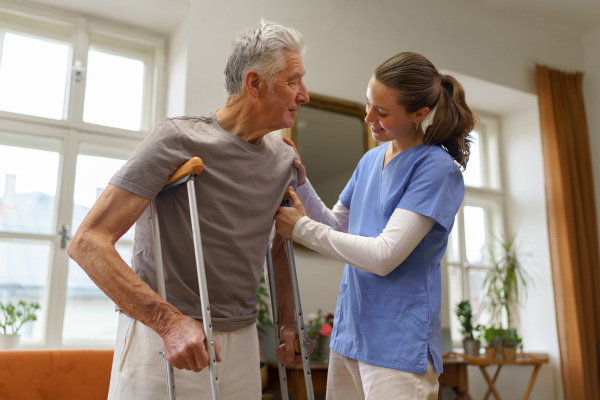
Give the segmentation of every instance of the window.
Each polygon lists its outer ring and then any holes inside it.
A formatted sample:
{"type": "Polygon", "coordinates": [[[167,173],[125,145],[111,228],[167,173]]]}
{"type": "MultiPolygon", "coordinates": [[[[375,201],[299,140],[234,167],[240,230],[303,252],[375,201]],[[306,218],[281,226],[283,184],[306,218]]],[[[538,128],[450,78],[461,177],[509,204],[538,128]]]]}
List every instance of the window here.
{"type": "Polygon", "coordinates": [[[488,319],[485,309],[482,305],[485,275],[491,266],[489,248],[503,232],[503,195],[500,184],[500,173],[498,151],[498,119],[480,115],[480,123],[472,135],[473,141],[468,165],[463,175],[465,183],[465,199],[457,215],[454,227],[451,233],[445,258],[448,274],[449,301],[451,318],[451,329],[453,340],[458,343],[462,339],[459,323],[455,315],[454,308],[462,299],[470,299],[477,318],[477,323],[486,323],[488,319]]]}
{"type": "MultiPolygon", "coordinates": [[[[58,12],[39,16],[33,8],[20,7],[16,12],[0,7],[0,301],[38,301],[42,306],[37,322],[25,325],[20,345],[51,347],[112,344],[117,322],[113,304],[93,283],[80,267],[70,260],[66,252],[68,241],[112,176],[130,156],[155,123],[156,115],[162,115],[160,81],[164,63],[164,39],[155,33],[128,30],[119,26],[78,17],[70,18],[58,12]]],[[[132,229],[116,245],[125,262],[130,263],[133,239],[132,229]]]]}
{"type": "Polygon", "coordinates": [[[0,59],[0,109],[5,111],[59,120],[64,118],[65,111],[65,101],[71,50],[70,43],[37,37],[10,31],[6,31],[3,36],[0,59]]]}

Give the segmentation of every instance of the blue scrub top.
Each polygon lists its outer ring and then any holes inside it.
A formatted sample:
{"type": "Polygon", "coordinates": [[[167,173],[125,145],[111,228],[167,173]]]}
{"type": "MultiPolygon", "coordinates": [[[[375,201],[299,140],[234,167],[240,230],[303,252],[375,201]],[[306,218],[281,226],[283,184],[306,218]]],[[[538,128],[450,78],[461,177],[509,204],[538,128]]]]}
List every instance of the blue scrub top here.
{"type": "Polygon", "coordinates": [[[373,365],[424,374],[426,370],[428,350],[438,373],[443,371],[441,348],[441,280],[440,261],[443,256],[456,214],[464,198],[464,185],[462,174],[450,155],[441,147],[421,144],[404,151],[391,160],[382,172],[384,157],[387,146],[383,145],[371,150],[364,155],[340,197],[340,201],[350,210],[349,233],[367,237],[379,237],[396,207],[406,209],[434,219],[434,226],[404,262],[384,277],[357,269],[346,264],[340,288],[330,347],[341,355],[373,365]]]}

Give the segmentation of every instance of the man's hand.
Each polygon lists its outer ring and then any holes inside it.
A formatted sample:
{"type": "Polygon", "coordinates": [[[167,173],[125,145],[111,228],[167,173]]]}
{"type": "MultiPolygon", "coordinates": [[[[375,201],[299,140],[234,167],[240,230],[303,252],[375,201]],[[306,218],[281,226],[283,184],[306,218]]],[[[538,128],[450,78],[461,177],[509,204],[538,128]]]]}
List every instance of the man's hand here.
{"type": "MultiPolygon", "coordinates": [[[[295,343],[299,339],[295,323],[287,323],[282,326],[280,330],[280,344],[276,349],[276,356],[281,362],[289,366],[298,366],[302,365],[302,355],[297,351],[301,345],[295,343]]],[[[308,346],[308,354],[311,354],[314,348],[314,342],[307,338],[308,346]]]]}
{"type": "MultiPolygon", "coordinates": [[[[199,372],[209,364],[209,356],[205,344],[205,337],[203,325],[194,319],[180,314],[175,321],[170,323],[165,329],[166,334],[160,335],[163,337],[165,354],[167,360],[170,364],[179,369],[191,370],[195,372],[199,372]]],[[[220,344],[214,338],[216,359],[220,363],[220,344]]]]}
{"type": "Polygon", "coordinates": [[[291,187],[288,188],[288,193],[293,203],[293,207],[287,207],[283,206],[279,208],[277,214],[275,215],[276,227],[276,231],[280,236],[291,239],[294,228],[299,219],[306,215],[303,205],[298,197],[291,187]]]}

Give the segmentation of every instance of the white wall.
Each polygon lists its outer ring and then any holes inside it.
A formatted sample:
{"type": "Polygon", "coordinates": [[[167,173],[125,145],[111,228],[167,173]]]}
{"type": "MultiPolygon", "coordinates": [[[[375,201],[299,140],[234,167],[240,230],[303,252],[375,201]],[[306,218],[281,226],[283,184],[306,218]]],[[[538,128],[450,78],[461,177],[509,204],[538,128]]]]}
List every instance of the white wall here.
{"type": "Polygon", "coordinates": [[[600,157],[595,153],[600,150],[600,113],[597,111],[600,110],[600,28],[584,36],[583,40],[585,60],[585,71],[583,79],[584,85],[584,99],[586,106],[586,111],[590,136],[590,148],[592,159],[594,178],[596,209],[598,220],[598,225],[600,228],[600,157]]]}
{"type": "MultiPolygon", "coordinates": [[[[524,339],[524,349],[528,352],[544,352],[549,354],[551,367],[542,370],[549,383],[554,382],[557,391],[562,392],[562,380],[560,374],[560,358],[556,323],[554,297],[547,228],[544,176],[538,105],[536,96],[531,95],[531,104],[518,111],[501,117],[501,137],[504,165],[504,187],[507,194],[506,214],[509,231],[518,233],[517,240],[518,248],[526,255],[521,259],[534,284],[528,288],[528,295],[519,314],[519,330],[524,339]]],[[[545,386],[542,379],[536,386],[538,390],[545,386]]],[[[553,399],[545,394],[534,398],[553,399]]],[[[519,398],[519,391],[508,398],[519,398]]]]}
{"type": "MultiPolygon", "coordinates": [[[[535,63],[559,69],[586,71],[586,97],[593,149],[599,148],[600,117],[594,112],[600,104],[600,32],[588,35],[583,41],[568,30],[540,19],[488,9],[470,0],[445,1],[441,0],[381,0],[368,2],[360,0],[299,1],[281,0],[232,0],[225,2],[190,0],[191,8],[185,31],[181,28],[171,42],[172,49],[188,48],[184,112],[195,115],[218,109],[225,100],[222,71],[231,40],[240,32],[256,24],[263,18],[294,27],[303,32],[309,47],[304,62],[307,71],[306,82],[310,91],[363,103],[366,84],[375,66],[399,51],[416,51],[429,57],[438,67],[481,80],[494,86],[513,89],[521,93],[535,93],[535,63]]],[[[527,351],[542,351],[550,354],[552,363],[540,373],[532,399],[562,399],[562,395],[548,246],[539,126],[535,96],[521,110],[501,110],[504,163],[507,169],[505,183],[509,193],[507,208],[510,227],[518,228],[527,250],[535,255],[538,280],[521,314],[521,324],[527,351]]],[[[304,313],[334,309],[342,268],[341,263],[330,261],[310,252],[296,251],[304,313]]],[[[504,384],[518,392],[529,377],[518,371],[507,374],[509,382],[504,384]]],[[[478,393],[483,386],[482,375],[474,372],[469,375],[473,392],[478,393]]],[[[169,113],[181,109],[180,98],[171,91],[169,113]]],[[[597,160],[595,166],[597,191],[600,164],[597,160]]],[[[485,105],[471,104],[476,108],[485,109],[485,105]]],[[[519,394],[511,393],[509,398],[518,398],[519,394]]]]}
{"type": "Polygon", "coordinates": [[[186,112],[195,114],[219,107],[225,99],[222,78],[224,59],[232,39],[240,32],[257,23],[261,17],[297,28],[305,35],[308,46],[305,62],[307,72],[306,81],[311,91],[356,101],[363,101],[367,82],[375,66],[398,51],[411,50],[426,54],[437,66],[527,92],[535,92],[534,64],[538,62],[570,70],[583,70],[582,41],[549,23],[523,15],[507,14],[486,8],[467,0],[460,1],[422,0],[417,3],[409,0],[383,0],[367,2],[360,0],[301,1],[271,0],[212,2],[191,0],[189,31],[188,90],[186,112]]]}

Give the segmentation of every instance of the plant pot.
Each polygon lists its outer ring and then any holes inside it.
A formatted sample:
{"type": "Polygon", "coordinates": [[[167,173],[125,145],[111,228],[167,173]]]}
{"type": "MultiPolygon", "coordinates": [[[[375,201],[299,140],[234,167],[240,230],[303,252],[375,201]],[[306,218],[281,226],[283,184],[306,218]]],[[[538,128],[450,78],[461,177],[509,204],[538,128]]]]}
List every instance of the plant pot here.
{"type": "Polygon", "coordinates": [[[495,360],[496,358],[496,347],[494,346],[490,346],[492,347],[486,347],[485,349],[486,355],[486,359],[491,360],[495,360]]]}
{"type": "Polygon", "coordinates": [[[467,338],[463,339],[463,347],[465,356],[474,358],[479,356],[481,345],[481,344],[480,340],[470,338],[467,338]]]}
{"type": "Polygon", "coordinates": [[[11,350],[16,349],[19,343],[20,339],[20,334],[0,334],[0,349],[5,350],[11,350]]]}
{"type": "Polygon", "coordinates": [[[517,347],[510,347],[504,346],[503,351],[504,349],[504,357],[505,361],[510,362],[514,362],[516,359],[517,347]]]}

